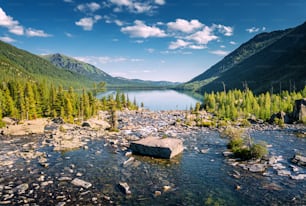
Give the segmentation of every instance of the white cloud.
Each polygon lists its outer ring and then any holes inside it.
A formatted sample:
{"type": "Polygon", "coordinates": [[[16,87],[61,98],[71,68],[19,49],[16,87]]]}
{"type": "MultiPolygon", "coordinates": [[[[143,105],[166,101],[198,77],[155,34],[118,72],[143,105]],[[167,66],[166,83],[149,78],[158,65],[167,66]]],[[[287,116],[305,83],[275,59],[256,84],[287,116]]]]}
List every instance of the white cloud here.
{"type": "Polygon", "coordinates": [[[133,3],[129,0],[110,0],[110,2],[119,6],[129,6],[133,3]]]}
{"type": "Polygon", "coordinates": [[[26,35],[30,37],[50,37],[51,35],[46,33],[42,30],[32,29],[34,28],[30,28],[26,29],[26,35]]]}
{"type": "Polygon", "coordinates": [[[125,23],[119,20],[114,20],[114,23],[118,26],[123,26],[124,24],[125,23]]]}
{"type": "Polygon", "coordinates": [[[5,42],[10,43],[16,42],[16,40],[11,38],[11,37],[6,36],[4,37],[0,37],[0,40],[5,42]]]}
{"type": "Polygon", "coordinates": [[[73,0],[63,0],[64,2],[69,3],[73,3],[73,0]]]}
{"type": "Polygon", "coordinates": [[[133,58],[119,57],[101,56],[84,56],[82,57],[73,57],[76,59],[80,61],[95,65],[97,66],[103,64],[117,63],[126,62],[139,62],[144,61],[143,59],[133,58]]]}
{"type": "Polygon", "coordinates": [[[23,35],[24,33],[24,28],[20,25],[18,21],[14,20],[12,17],[7,15],[4,10],[0,7],[0,26],[7,28],[11,34],[12,33],[18,35],[23,35]]]}
{"type": "Polygon", "coordinates": [[[179,39],[177,41],[173,42],[170,43],[169,48],[170,50],[174,50],[179,48],[183,48],[191,44],[190,42],[187,42],[183,40],[179,39]]]}
{"type": "Polygon", "coordinates": [[[226,46],[224,45],[220,45],[220,48],[226,48],[226,46]]]}
{"type": "Polygon", "coordinates": [[[133,22],[135,25],[121,28],[121,32],[129,34],[132,37],[148,38],[149,37],[165,37],[167,36],[165,32],[162,30],[154,26],[148,26],[144,24],[145,23],[139,20],[137,20],[133,22]]]}
{"type": "Polygon", "coordinates": [[[149,53],[154,53],[155,51],[156,50],[152,48],[148,48],[145,50],[149,53]]]}
{"type": "Polygon", "coordinates": [[[165,0],[155,0],[155,4],[162,5],[164,5],[166,3],[165,0]]]}
{"type": "Polygon", "coordinates": [[[207,48],[206,46],[202,45],[190,45],[189,48],[192,49],[197,50],[201,50],[207,48]]]}
{"type": "Polygon", "coordinates": [[[213,28],[214,26],[217,30],[218,29],[219,32],[226,36],[232,36],[234,31],[233,27],[221,25],[222,24],[215,25],[214,23],[213,28]]]}
{"type": "Polygon", "coordinates": [[[251,28],[246,29],[247,32],[252,33],[258,32],[260,29],[260,28],[253,27],[251,28]]]}
{"type": "Polygon", "coordinates": [[[90,2],[92,3],[81,4],[77,6],[77,9],[82,12],[86,13],[88,12],[92,13],[100,9],[101,7],[98,3],[94,2],[90,2]]]}
{"type": "Polygon", "coordinates": [[[187,40],[192,40],[198,43],[198,44],[202,44],[206,45],[207,44],[211,41],[218,39],[218,37],[214,35],[213,30],[213,29],[207,26],[205,26],[202,30],[195,33],[186,37],[187,40]]]}
{"type": "Polygon", "coordinates": [[[220,56],[225,56],[229,54],[229,51],[221,50],[213,50],[215,51],[210,51],[211,54],[214,54],[220,56]]]}
{"type": "Polygon", "coordinates": [[[266,31],[266,27],[262,27],[262,31],[266,31]]]}
{"type": "Polygon", "coordinates": [[[237,43],[234,41],[233,41],[228,42],[232,45],[236,45],[237,43]]]}
{"type": "Polygon", "coordinates": [[[114,11],[115,12],[121,12],[126,9],[128,11],[132,13],[144,13],[151,14],[158,6],[156,5],[164,5],[166,1],[162,0],[154,0],[156,1],[148,0],[143,1],[129,0],[109,0],[110,5],[111,5],[115,6],[114,11]]]}
{"type": "Polygon", "coordinates": [[[73,36],[71,33],[67,32],[65,32],[65,35],[70,38],[74,37],[73,36]]]}
{"type": "Polygon", "coordinates": [[[85,30],[87,31],[91,31],[93,27],[93,25],[99,21],[102,17],[100,15],[96,15],[93,17],[89,17],[83,18],[76,22],[75,23],[76,25],[81,27],[85,30]]]}
{"type": "Polygon", "coordinates": [[[46,33],[42,30],[32,29],[34,28],[29,28],[25,29],[19,22],[6,14],[4,10],[0,7],[0,26],[4,27],[8,29],[10,33],[21,36],[26,34],[27,36],[32,37],[50,37],[51,35],[46,33]]]}
{"type": "Polygon", "coordinates": [[[167,25],[169,29],[174,30],[180,31],[186,33],[190,33],[197,29],[199,29],[203,27],[203,24],[197,20],[193,20],[189,21],[182,19],[176,19],[176,21],[174,22],[169,22],[167,25]]]}

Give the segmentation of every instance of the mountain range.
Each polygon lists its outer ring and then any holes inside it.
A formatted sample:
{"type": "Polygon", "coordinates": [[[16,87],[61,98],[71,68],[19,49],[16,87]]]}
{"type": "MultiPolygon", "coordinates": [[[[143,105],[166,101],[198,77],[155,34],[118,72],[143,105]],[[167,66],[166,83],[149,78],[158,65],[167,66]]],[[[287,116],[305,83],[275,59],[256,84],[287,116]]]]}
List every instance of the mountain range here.
{"type": "Polygon", "coordinates": [[[136,79],[128,79],[120,77],[114,77],[108,74],[102,70],[92,65],[75,59],[71,57],[66,56],[62,54],[56,53],[57,54],[43,55],[42,57],[47,60],[55,66],[84,76],[90,80],[95,82],[99,82],[103,81],[106,82],[108,87],[123,88],[152,88],[156,88],[172,86],[178,85],[180,83],[176,83],[164,81],[148,81],[136,79]]]}
{"type": "Polygon", "coordinates": [[[243,89],[248,88],[257,93],[267,91],[278,92],[285,89],[288,90],[300,89],[304,87],[306,83],[306,22],[294,28],[279,31],[267,32],[259,34],[247,42],[243,44],[220,61],[201,74],[184,84],[179,86],[180,89],[194,90],[200,92],[221,91],[231,89],[243,89]]]}
{"type": "Polygon", "coordinates": [[[277,92],[284,90],[289,90],[291,91],[301,89],[306,85],[306,22],[301,25],[294,28],[267,33],[267,32],[259,34],[240,46],[220,61],[205,71],[188,82],[182,84],[163,81],[147,81],[135,79],[129,79],[118,77],[113,77],[102,70],[92,65],[61,54],[53,54],[42,56],[35,55],[6,43],[0,41],[0,80],[16,79],[21,80],[46,81],[56,85],[79,87],[91,87],[95,83],[103,81],[106,82],[109,88],[172,88],[195,91],[200,93],[214,91],[220,91],[232,89],[244,89],[248,88],[252,90],[256,93],[268,91],[277,92]]]}

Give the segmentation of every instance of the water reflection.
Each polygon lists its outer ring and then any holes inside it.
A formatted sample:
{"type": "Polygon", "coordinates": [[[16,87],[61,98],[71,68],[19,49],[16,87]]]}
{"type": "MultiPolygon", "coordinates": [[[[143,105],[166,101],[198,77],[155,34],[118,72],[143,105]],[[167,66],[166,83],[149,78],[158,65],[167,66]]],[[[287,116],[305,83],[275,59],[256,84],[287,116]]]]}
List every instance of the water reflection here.
{"type": "MultiPolygon", "coordinates": [[[[123,92],[129,97],[130,101],[136,100],[138,104],[144,103],[144,107],[152,111],[171,110],[189,110],[190,107],[194,107],[197,102],[203,102],[201,95],[192,94],[191,92],[186,93],[184,92],[180,92],[173,90],[123,90],[123,92]]],[[[101,99],[103,96],[114,95],[116,94],[116,91],[111,90],[104,93],[101,93],[96,96],[101,99]]]]}

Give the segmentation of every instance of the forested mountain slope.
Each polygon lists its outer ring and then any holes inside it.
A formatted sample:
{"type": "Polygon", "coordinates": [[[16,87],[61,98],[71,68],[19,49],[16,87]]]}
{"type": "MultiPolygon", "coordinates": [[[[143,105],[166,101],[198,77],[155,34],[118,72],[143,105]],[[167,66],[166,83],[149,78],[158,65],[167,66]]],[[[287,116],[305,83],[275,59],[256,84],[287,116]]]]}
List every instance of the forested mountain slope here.
{"type": "Polygon", "coordinates": [[[201,92],[208,91],[218,91],[226,89],[235,89],[233,88],[244,89],[246,86],[256,92],[261,92],[270,90],[272,91],[300,89],[304,87],[306,79],[306,23],[295,28],[267,33],[259,34],[249,41],[243,44],[237,49],[231,53],[222,60],[200,75],[196,77],[184,85],[182,88],[196,90],[201,92]]]}

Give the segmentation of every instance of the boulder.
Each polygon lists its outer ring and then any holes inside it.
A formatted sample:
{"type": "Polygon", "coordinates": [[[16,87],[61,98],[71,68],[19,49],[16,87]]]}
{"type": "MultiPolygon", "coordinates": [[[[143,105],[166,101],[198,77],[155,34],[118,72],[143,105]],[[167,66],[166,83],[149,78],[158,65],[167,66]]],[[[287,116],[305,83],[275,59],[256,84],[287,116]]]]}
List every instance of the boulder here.
{"type": "Polygon", "coordinates": [[[249,171],[252,172],[257,173],[264,172],[266,169],[266,165],[264,164],[252,164],[254,165],[250,165],[248,168],[249,171]]]}
{"type": "Polygon", "coordinates": [[[269,122],[271,124],[275,123],[276,118],[280,120],[284,123],[287,124],[292,123],[291,119],[289,115],[282,111],[277,113],[276,113],[271,116],[269,122]]]}
{"type": "Polygon", "coordinates": [[[306,166],[306,157],[303,156],[298,154],[295,154],[295,155],[292,159],[291,161],[296,164],[302,166],[306,166]]]}
{"type": "Polygon", "coordinates": [[[82,187],[86,189],[90,188],[92,185],[91,183],[85,181],[78,178],[76,178],[72,180],[71,183],[76,186],[82,187]]]}
{"type": "Polygon", "coordinates": [[[306,98],[302,99],[300,99],[295,101],[295,104],[293,114],[292,114],[294,121],[298,121],[301,122],[306,120],[306,98]]]}
{"type": "Polygon", "coordinates": [[[91,128],[92,127],[90,123],[85,121],[86,122],[83,122],[81,126],[83,127],[87,127],[91,128]]]}
{"type": "Polygon", "coordinates": [[[131,193],[129,185],[125,182],[119,182],[118,186],[119,188],[123,193],[127,195],[131,195],[131,193]]]}
{"type": "Polygon", "coordinates": [[[148,137],[147,137],[138,141],[131,142],[130,147],[130,148],[134,154],[138,154],[142,155],[155,157],[160,158],[169,159],[179,154],[183,151],[183,141],[179,139],[171,138],[148,137]]]}

